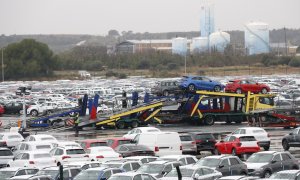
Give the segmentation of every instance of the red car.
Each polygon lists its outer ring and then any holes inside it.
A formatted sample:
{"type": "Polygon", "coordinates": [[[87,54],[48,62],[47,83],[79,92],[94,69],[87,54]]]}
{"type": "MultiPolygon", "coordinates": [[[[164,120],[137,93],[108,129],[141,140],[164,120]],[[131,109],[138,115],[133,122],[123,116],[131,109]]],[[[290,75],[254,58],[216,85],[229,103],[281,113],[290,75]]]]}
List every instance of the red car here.
{"type": "Polygon", "coordinates": [[[107,146],[107,142],[105,140],[89,139],[84,139],[86,140],[78,141],[76,142],[80,144],[82,148],[86,150],[88,148],[92,147],[107,146]]]}
{"type": "Polygon", "coordinates": [[[115,149],[117,146],[125,144],[129,144],[132,142],[130,141],[132,140],[128,139],[122,137],[118,137],[120,138],[113,138],[107,139],[107,145],[113,149],[115,149]]]}
{"type": "Polygon", "coordinates": [[[215,153],[218,154],[226,154],[239,155],[249,153],[254,153],[260,151],[260,146],[259,146],[257,141],[254,136],[250,136],[246,135],[237,134],[235,135],[230,135],[225,138],[224,141],[221,141],[215,144],[215,153]]]}
{"type": "Polygon", "coordinates": [[[0,115],[4,114],[5,110],[3,105],[0,105],[0,115]]]}
{"type": "Polygon", "coordinates": [[[247,80],[233,80],[235,81],[230,81],[225,87],[225,92],[232,92],[240,94],[242,93],[246,93],[249,91],[253,93],[260,93],[265,94],[269,92],[270,92],[270,87],[265,84],[260,84],[253,81],[247,80]]]}

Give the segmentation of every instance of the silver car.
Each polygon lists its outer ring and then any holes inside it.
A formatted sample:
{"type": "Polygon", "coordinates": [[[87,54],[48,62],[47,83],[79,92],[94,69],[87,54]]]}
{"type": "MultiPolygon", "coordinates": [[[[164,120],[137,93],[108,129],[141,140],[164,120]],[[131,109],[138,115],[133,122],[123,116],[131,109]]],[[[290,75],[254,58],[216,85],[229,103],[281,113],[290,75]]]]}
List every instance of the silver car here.
{"type": "Polygon", "coordinates": [[[185,154],[197,154],[197,147],[196,142],[192,137],[190,134],[180,134],[180,138],[182,146],[182,153],[185,154]]]}

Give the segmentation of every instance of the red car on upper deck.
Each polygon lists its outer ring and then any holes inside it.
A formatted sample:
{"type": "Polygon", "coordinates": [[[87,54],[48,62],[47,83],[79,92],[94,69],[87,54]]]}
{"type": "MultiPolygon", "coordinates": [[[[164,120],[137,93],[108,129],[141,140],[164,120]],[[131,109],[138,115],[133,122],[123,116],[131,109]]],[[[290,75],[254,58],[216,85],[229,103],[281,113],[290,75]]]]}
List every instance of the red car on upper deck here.
{"type": "Polygon", "coordinates": [[[249,91],[253,93],[260,93],[265,94],[269,92],[270,92],[270,87],[265,84],[260,84],[254,81],[248,80],[236,80],[232,81],[228,81],[230,82],[225,86],[225,92],[232,92],[240,94],[242,93],[246,93],[249,91]]]}
{"type": "Polygon", "coordinates": [[[80,144],[82,148],[86,150],[87,149],[91,147],[107,146],[107,142],[105,140],[91,139],[84,139],[86,140],[83,140],[75,141],[80,144]]]}

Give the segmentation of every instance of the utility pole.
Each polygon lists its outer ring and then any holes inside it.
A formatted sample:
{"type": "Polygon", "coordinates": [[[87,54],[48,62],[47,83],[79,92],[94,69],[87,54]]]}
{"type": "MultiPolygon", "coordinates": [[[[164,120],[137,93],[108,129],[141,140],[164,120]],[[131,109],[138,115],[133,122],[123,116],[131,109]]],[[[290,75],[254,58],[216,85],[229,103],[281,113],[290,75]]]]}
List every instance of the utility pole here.
{"type": "Polygon", "coordinates": [[[3,52],[4,48],[1,48],[2,54],[2,62],[1,66],[2,70],[2,82],[4,82],[4,70],[3,57],[3,52]]]}

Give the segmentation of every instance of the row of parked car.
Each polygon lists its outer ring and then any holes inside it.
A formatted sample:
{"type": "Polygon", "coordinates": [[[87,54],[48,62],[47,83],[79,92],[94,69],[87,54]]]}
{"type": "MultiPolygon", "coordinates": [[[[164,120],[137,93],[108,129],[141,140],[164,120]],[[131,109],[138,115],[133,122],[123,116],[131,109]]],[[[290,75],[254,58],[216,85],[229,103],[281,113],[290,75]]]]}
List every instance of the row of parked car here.
{"type": "MultiPolygon", "coordinates": [[[[64,179],[93,179],[109,178],[114,179],[154,179],[158,178],[165,179],[173,179],[178,176],[176,167],[180,166],[183,176],[189,179],[215,179],[224,176],[235,175],[244,176],[249,175],[261,178],[268,177],[277,172],[283,170],[294,170],[299,169],[299,163],[289,152],[261,151],[261,147],[268,151],[270,144],[270,138],[268,134],[264,129],[255,127],[249,127],[239,128],[219,142],[212,133],[194,132],[188,133],[164,132],[154,127],[140,127],[130,130],[124,137],[114,138],[109,138],[105,140],[82,140],[77,142],[67,141],[58,141],[53,136],[47,135],[31,135],[24,139],[20,134],[12,132],[8,133],[0,133],[0,143],[2,147],[0,150],[0,163],[3,168],[0,171],[0,175],[17,176],[15,179],[28,178],[32,176],[37,179],[50,178],[58,179],[59,175],[59,170],[58,166],[64,166],[64,179]],[[204,150],[209,151],[214,155],[202,158],[199,160],[194,156],[204,150]],[[246,162],[242,162],[239,157],[244,154],[252,154],[246,162]],[[30,172],[39,176],[29,175],[30,172]],[[183,152],[192,155],[182,155],[183,152]],[[23,173],[17,173],[20,169],[23,173]],[[26,172],[28,176],[21,176],[25,174],[26,172]]],[[[299,127],[283,138],[282,142],[289,141],[289,147],[297,143],[292,141],[287,137],[299,135],[300,128],[299,127]]]]}

